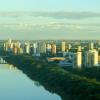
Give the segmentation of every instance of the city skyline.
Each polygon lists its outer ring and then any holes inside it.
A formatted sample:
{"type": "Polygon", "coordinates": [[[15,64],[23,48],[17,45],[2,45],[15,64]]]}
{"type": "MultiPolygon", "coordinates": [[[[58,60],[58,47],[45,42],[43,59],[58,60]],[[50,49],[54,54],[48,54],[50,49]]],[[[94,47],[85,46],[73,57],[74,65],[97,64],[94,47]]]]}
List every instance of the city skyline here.
{"type": "Polygon", "coordinates": [[[15,39],[99,39],[100,35],[99,36],[100,30],[99,28],[100,24],[100,6],[99,8],[100,1],[98,0],[83,0],[85,1],[79,0],[55,0],[56,1],[52,0],[20,0],[22,1],[14,0],[1,0],[0,3],[0,35],[1,33],[0,39],[14,38],[15,39]]]}

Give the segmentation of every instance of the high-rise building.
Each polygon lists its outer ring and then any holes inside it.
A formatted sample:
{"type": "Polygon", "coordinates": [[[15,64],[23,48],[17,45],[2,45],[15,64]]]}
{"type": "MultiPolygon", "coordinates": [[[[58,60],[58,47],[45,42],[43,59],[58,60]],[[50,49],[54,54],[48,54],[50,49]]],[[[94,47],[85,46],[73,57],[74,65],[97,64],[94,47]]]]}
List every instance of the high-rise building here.
{"type": "Polygon", "coordinates": [[[30,54],[33,55],[34,54],[33,49],[33,44],[31,44],[30,47],[30,54]]]}
{"type": "Polygon", "coordinates": [[[98,66],[98,51],[95,51],[94,54],[94,66],[98,66]]]}
{"type": "Polygon", "coordinates": [[[94,43],[90,42],[92,43],[89,43],[89,50],[93,50],[94,48],[94,43]]]}
{"type": "Polygon", "coordinates": [[[88,50],[90,51],[86,51],[84,54],[84,61],[83,62],[85,67],[89,67],[89,68],[94,66],[97,67],[98,65],[98,51],[96,50],[88,50]]]}
{"type": "Polygon", "coordinates": [[[34,43],[33,46],[33,54],[35,55],[37,52],[37,43],[34,43]]]}
{"type": "Polygon", "coordinates": [[[25,52],[26,54],[30,54],[30,44],[29,43],[25,43],[25,52]]]}
{"type": "Polygon", "coordinates": [[[13,48],[13,52],[14,54],[18,54],[18,47],[17,49],[16,44],[14,44],[13,48]]]}
{"type": "Polygon", "coordinates": [[[80,46],[78,46],[78,51],[82,51],[82,47],[80,46]]]}
{"type": "Polygon", "coordinates": [[[68,44],[68,49],[70,50],[72,46],[70,45],[72,44],[68,44]]]}
{"type": "Polygon", "coordinates": [[[75,53],[73,53],[73,58],[72,56],[73,62],[73,68],[81,68],[82,66],[82,52],[77,51],[79,52],[75,53]]]}
{"type": "Polygon", "coordinates": [[[77,67],[81,68],[82,66],[82,52],[78,51],[77,54],[77,67]]]}
{"type": "Polygon", "coordinates": [[[20,54],[23,54],[23,48],[21,46],[18,50],[19,55],[20,54]]]}
{"type": "Polygon", "coordinates": [[[51,50],[52,54],[56,54],[56,44],[52,44],[51,46],[51,50]]]}
{"type": "Polygon", "coordinates": [[[64,52],[65,52],[66,46],[64,40],[61,44],[61,51],[64,52]]]}
{"type": "Polygon", "coordinates": [[[5,42],[4,45],[4,50],[7,51],[11,51],[13,48],[13,44],[11,40],[12,39],[7,39],[9,40],[5,42]]]}
{"type": "Polygon", "coordinates": [[[51,52],[51,44],[47,44],[47,52],[51,52]]]}
{"type": "Polygon", "coordinates": [[[46,53],[46,43],[44,42],[40,42],[38,43],[38,47],[37,50],[38,48],[38,53],[46,53]]]}
{"type": "Polygon", "coordinates": [[[14,43],[11,43],[10,46],[11,49],[13,49],[14,43]]]}
{"type": "Polygon", "coordinates": [[[8,44],[11,44],[12,42],[12,40],[10,39],[8,39],[8,44]]]}
{"type": "Polygon", "coordinates": [[[16,47],[19,48],[20,48],[21,44],[18,40],[16,43],[16,47]]]}
{"type": "Polygon", "coordinates": [[[7,42],[5,43],[4,44],[4,51],[8,51],[8,46],[7,42]]]}

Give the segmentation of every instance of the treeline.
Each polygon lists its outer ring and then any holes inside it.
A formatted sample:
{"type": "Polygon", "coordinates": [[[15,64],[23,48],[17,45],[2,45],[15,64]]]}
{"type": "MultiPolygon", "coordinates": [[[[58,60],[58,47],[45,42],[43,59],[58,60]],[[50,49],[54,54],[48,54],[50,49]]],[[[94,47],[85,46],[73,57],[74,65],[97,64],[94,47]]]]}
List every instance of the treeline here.
{"type": "Polygon", "coordinates": [[[75,73],[73,73],[68,70],[63,69],[55,65],[48,65],[45,60],[41,59],[36,59],[28,55],[11,55],[5,58],[8,63],[11,64],[12,64],[21,70],[26,74],[32,79],[39,82],[42,85],[48,90],[53,93],[56,93],[60,95],[63,100],[100,100],[100,82],[97,81],[93,79],[78,75],[75,73]]]}
{"type": "Polygon", "coordinates": [[[67,68],[68,67],[64,68],[65,70],[70,71],[70,73],[76,74],[83,77],[83,76],[89,78],[93,80],[99,81],[100,83],[100,67],[95,67],[87,68],[83,67],[82,69],[79,69],[67,68]]]}

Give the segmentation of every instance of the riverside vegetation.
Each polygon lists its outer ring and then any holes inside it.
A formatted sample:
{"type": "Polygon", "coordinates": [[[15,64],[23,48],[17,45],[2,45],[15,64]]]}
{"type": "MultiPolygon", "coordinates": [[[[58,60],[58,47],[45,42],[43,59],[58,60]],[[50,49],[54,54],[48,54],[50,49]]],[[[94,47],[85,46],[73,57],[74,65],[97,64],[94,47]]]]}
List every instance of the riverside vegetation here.
{"type": "Polygon", "coordinates": [[[25,54],[19,55],[9,55],[8,53],[4,53],[3,55],[7,55],[9,57],[4,58],[9,64],[13,64],[15,66],[19,69],[23,71],[23,73],[24,73],[33,80],[37,81],[42,85],[48,90],[53,93],[56,93],[61,96],[62,100],[100,100],[100,71],[99,67],[98,69],[95,68],[94,70],[90,69],[91,70],[87,69],[80,70],[72,69],[65,69],[61,68],[54,64],[50,64],[48,63],[43,59],[42,58],[40,59],[33,58],[32,56],[28,55],[23,55],[25,54]]]}

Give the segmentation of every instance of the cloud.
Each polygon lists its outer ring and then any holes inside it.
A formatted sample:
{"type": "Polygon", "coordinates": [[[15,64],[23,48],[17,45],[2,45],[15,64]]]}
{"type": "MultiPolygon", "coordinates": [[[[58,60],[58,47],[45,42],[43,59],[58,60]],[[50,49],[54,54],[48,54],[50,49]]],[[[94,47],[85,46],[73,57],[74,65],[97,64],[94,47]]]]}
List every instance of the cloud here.
{"type": "Polygon", "coordinates": [[[69,31],[76,32],[74,31],[79,32],[100,32],[100,24],[98,23],[94,23],[90,24],[92,23],[87,24],[73,23],[59,22],[51,22],[42,24],[40,23],[27,23],[23,22],[25,23],[19,22],[21,23],[17,22],[15,23],[0,23],[0,28],[5,28],[5,29],[9,28],[7,29],[18,30],[38,30],[43,31],[47,30],[47,31],[51,30],[58,31],[62,30],[63,31],[67,31],[65,32],[69,31]]]}
{"type": "Polygon", "coordinates": [[[39,16],[46,17],[50,17],[60,19],[84,19],[89,18],[100,17],[100,13],[88,12],[42,12],[38,13],[33,13],[33,16],[39,16]]]}
{"type": "Polygon", "coordinates": [[[12,18],[23,17],[21,18],[25,17],[23,18],[28,17],[49,17],[57,19],[82,19],[91,18],[95,18],[100,17],[100,13],[92,12],[0,12],[0,17],[11,17],[12,18]]]}

